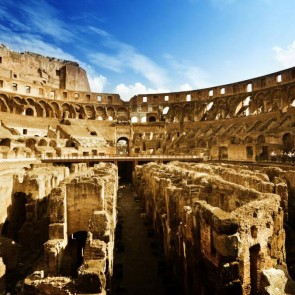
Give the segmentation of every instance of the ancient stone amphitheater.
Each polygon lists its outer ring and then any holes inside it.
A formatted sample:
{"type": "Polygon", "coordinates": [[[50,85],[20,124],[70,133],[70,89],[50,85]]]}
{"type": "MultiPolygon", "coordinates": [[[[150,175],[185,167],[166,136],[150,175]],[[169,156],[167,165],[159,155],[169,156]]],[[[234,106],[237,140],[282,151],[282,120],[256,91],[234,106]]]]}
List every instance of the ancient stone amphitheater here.
{"type": "Polygon", "coordinates": [[[1,195],[0,220],[0,294],[167,294],[171,295],[268,294],[295,294],[295,218],[295,115],[295,68],[289,69],[240,82],[199,90],[158,94],[136,95],[126,102],[117,94],[91,92],[86,73],[77,63],[43,56],[29,52],[20,53],[12,51],[4,45],[0,45],[0,189],[1,195]],[[141,281],[148,274],[147,282],[141,281]]]}

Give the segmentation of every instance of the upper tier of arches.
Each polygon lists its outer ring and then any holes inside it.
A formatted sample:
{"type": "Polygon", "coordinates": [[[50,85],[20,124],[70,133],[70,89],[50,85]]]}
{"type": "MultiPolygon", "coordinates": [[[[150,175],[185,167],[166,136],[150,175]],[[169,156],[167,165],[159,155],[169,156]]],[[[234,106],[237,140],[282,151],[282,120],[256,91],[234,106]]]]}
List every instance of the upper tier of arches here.
{"type": "MultiPolygon", "coordinates": [[[[290,69],[245,81],[221,86],[198,90],[183,92],[159,94],[137,95],[128,102],[122,102],[117,96],[114,102],[112,98],[97,101],[93,100],[77,100],[49,99],[45,97],[40,97],[18,94],[17,91],[13,92],[5,91],[0,92],[0,111],[5,112],[28,116],[45,117],[63,119],[73,119],[106,120],[127,123],[148,123],[167,122],[165,123],[186,122],[211,121],[253,115],[275,111],[285,111],[289,108],[295,107],[295,67],[290,69]]],[[[98,94],[91,93],[92,97],[97,97],[98,94]]]]}

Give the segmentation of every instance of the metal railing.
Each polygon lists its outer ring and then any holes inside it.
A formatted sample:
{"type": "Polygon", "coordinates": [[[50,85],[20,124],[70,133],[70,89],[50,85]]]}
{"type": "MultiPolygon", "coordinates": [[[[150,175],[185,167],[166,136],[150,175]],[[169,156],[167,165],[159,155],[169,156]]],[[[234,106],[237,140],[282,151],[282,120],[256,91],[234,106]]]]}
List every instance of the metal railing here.
{"type": "Polygon", "coordinates": [[[70,155],[56,156],[53,157],[44,155],[41,156],[41,160],[48,160],[52,161],[65,160],[78,160],[82,159],[89,160],[128,160],[149,159],[157,159],[161,160],[170,159],[191,159],[198,160],[196,159],[201,159],[203,158],[193,155],[142,155],[134,156],[124,155],[112,154],[110,155],[101,155],[81,156],[83,155],[74,156],[70,155]]]}

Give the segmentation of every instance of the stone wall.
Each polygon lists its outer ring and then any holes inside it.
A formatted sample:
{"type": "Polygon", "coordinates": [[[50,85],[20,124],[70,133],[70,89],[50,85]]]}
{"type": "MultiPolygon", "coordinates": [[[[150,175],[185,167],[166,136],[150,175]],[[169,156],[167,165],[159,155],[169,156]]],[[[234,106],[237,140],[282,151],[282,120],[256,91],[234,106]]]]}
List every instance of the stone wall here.
{"type": "Polygon", "coordinates": [[[152,163],[136,167],[135,182],[139,197],[144,198],[147,214],[152,218],[155,229],[163,238],[164,247],[166,256],[174,262],[178,273],[183,275],[183,281],[187,294],[256,294],[256,292],[264,292],[264,286],[261,282],[262,271],[279,267],[286,268],[284,213],[281,206],[281,196],[272,192],[280,193],[279,186],[271,181],[268,175],[260,171],[252,171],[245,167],[230,165],[211,165],[174,162],[166,165],[152,163]]]}
{"type": "MultiPolygon", "coordinates": [[[[110,282],[113,270],[114,231],[116,223],[116,195],[118,184],[117,168],[112,164],[102,163],[94,166],[94,168],[87,169],[85,165],[73,165],[71,170],[73,174],[62,182],[59,187],[53,190],[49,197],[49,214],[50,218],[49,233],[49,240],[44,246],[45,263],[44,268],[45,277],[41,284],[47,283],[50,278],[53,286],[58,276],[73,275],[72,270],[78,259],[72,254],[71,246],[76,233],[86,232],[84,245],[82,251],[83,262],[78,267],[76,284],[70,288],[82,292],[103,293],[110,282]]],[[[25,284],[24,289],[32,288],[33,282],[28,285],[25,284]]],[[[34,294],[38,294],[38,290],[43,287],[37,287],[34,294]]],[[[67,292],[74,292],[71,289],[67,292]]]]}

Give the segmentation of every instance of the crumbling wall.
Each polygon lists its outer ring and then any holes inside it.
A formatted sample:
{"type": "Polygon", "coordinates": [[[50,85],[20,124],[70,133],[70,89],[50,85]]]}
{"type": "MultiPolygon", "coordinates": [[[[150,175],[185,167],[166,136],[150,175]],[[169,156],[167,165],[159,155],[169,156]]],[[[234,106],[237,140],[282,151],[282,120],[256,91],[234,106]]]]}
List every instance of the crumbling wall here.
{"type": "Polygon", "coordinates": [[[259,171],[252,171],[247,168],[233,165],[211,165],[175,162],[166,165],[152,163],[136,167],[135,182],[138,195],[144,198],[147,214],[152,217],[154,226],[158,233],[162,235],[165,253],[168,259],[173,261],[178,272],[183,275],[183,281],[187,294],[254,294],[265,291],[265,286],[261,280],[263,271],[279,267],[286,268],[285,233],[283,225],[284,215],[281,198],[285,198],[284,192],[275,183],[271,182],[268,175],[259,171]]]}
{"type": "MultiPolygon", "coordinates": [[[[114,231],[116,222],[116,195],[118,184],[117,168],[113,164],[107,163],[100,163],[91,168],[87,168],[86,165],[77,164],[72,166],[71,171],[75,172],[62,182],[59,187],[53,190],[49,197],[49,215],[50,219],[49,232],[49,239],[44,246],[45,265],[43,265],[44,277],[40,282],[32,294],[36,294],[51,281],[53,287],[56,282],[56,277],[61,277],[65,275],[72,275],[71,270],[77,259],[71,253],[70,243],[73,243],[73,235],[82,232],[86,232],[85,243],[82,251],[83,261],[76,271],[77,278],[72,286],[63,286],[71,295],[75,292],[98,294],[105,292],[106,287],[110,282],[113,270],[114,231]]],[[[25,281],[24,290],[32,289],[35,284],[33,279],[29,279],[25,281]]]]}

